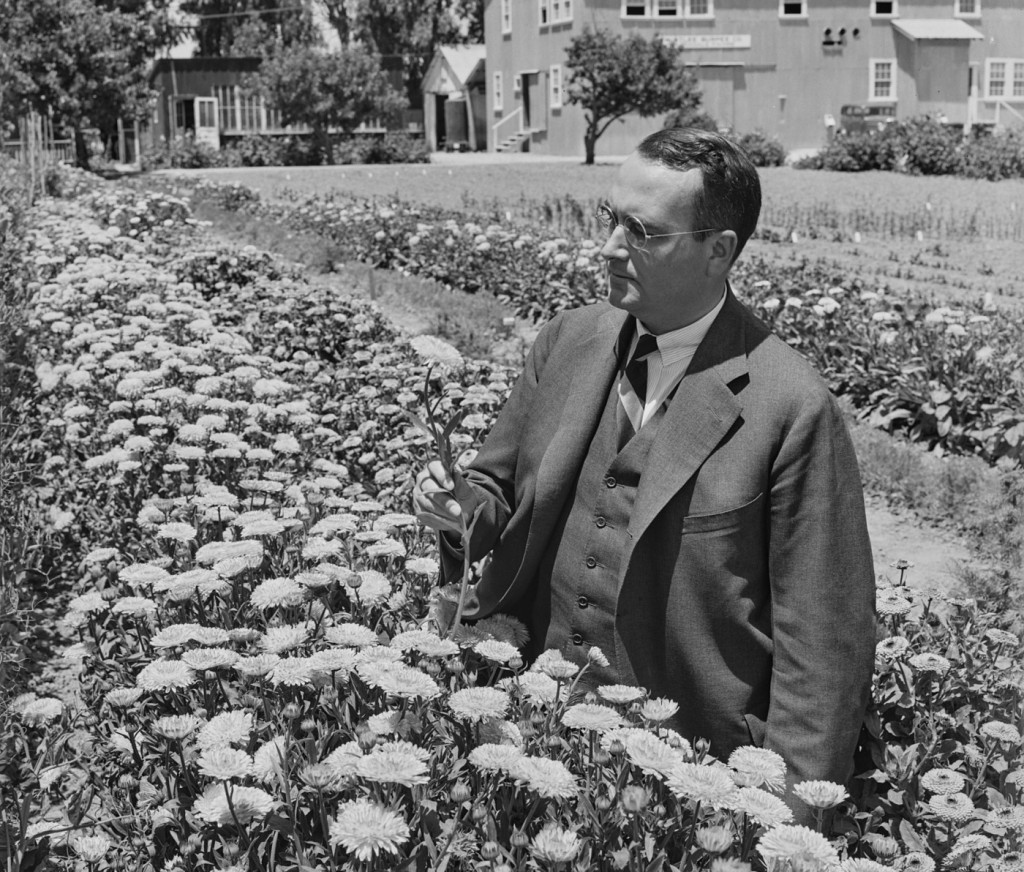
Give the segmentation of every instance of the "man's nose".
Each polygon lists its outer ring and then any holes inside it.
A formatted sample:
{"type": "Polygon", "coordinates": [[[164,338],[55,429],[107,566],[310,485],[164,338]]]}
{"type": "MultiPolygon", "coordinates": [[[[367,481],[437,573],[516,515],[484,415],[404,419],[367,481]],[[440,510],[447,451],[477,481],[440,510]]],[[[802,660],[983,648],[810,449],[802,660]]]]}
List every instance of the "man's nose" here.
{"type": "Polygon", "coordinates": [[[621,225],[616,225],[612,230],[605,241],[600,251],[601,256],[606,260],[618,259],[620,260],[629,258],[629,252],[625,238],[625,233],[621,225]]]}

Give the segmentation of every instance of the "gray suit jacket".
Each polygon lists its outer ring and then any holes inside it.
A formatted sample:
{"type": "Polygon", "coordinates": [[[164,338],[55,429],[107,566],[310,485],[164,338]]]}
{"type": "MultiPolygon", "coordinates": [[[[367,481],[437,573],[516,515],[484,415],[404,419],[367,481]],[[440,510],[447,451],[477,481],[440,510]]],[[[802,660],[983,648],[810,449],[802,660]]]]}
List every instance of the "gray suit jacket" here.
{"type": "MultiPolygon", "coordinates": [[[[726,303],[695,355],[660,425],[638,488],[618,585],[616,638],[636,682],[681,703],[675,726],[690,737],[705,736],[719,758],[751,741],[778,751],[788,763],[791,783],[806,779],[846,780],[870,690],[875,642],[873,569],[857,463],[840,410],[820,377],[801,356],[778,339],[729,292],[726,303]]],[[[559,314],[542,329],[519,381],[466,476],[486,504],[470,547],[474,561],[494,550],[466,617],[513,610],[524,597],[535,596],[534,576],[546,549],[560,547],[550,537],[574,484],[618,367],[614,347],[628,315],[603,303],[559,314]]]]}

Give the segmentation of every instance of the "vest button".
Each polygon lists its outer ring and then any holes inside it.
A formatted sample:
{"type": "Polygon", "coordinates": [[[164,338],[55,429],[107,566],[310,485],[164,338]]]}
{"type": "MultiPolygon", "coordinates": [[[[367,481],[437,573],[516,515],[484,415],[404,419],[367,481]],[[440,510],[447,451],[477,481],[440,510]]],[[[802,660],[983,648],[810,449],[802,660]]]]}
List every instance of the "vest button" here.
{"type": "Polygon", "coordinates": [[[578,597],[577,601],[579,609],[586,609],[589,605],[589,600],[584,594],[578,597]]]}
{"type": "Polygon", "coordinates": [[[579,646],[583,644],[583,638],[581,634],[575,632],[571,638],[574,645],[579,646]]]}
{"type": "Polygon", "coordinates": [[[607,523],[605,517],[598,517],[595,521],[595,523],[598,528],[604,528],[607,523]]]}
{"type": "Polygon", "coordinates": [[[597,564],[597,560],[592,556],[586,558],[586,566],[589,568],[594,568],[597,564]]]}
{"type": "Polygon", "coordinates": [[[617,482],[614,476],[610,475],[605,478],[605,483],[608,488],[614,488],[617,486],[617,482]]]}

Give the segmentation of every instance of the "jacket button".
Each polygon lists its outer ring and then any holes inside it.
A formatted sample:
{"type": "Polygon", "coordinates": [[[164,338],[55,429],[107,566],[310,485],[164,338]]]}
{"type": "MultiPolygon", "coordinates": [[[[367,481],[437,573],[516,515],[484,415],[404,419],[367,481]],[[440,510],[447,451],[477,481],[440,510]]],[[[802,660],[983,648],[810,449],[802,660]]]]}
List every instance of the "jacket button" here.
{"type": "Polygon", "coordinates": [[[608,488],[614,488],[617,486],[617,482],[614,476],[610,475],[605,478],[605,483],[608,488]]]}
{"type": "Polygon", "coordinates": [[[584,595],[580,595],[577,600],[579,609],[586,609],[589,605],[589,599],[584,595]]]}
{"type": "Polygon", "coordinates": [[[597,560],[592,556],[586,557],[586,566],[589,568],[594,568],[597,564],[597,560]]]}
{"type": "Polygon", "coordinates": [[[598,517],[595,521],[595,523],[598,528],[604,528],[607,523],[605,517],[598,517]]]}
{"type": "Polygon", "coordinates": [[[576,633],[571,637],[574,645],[579,646],[583,644],[583,638],[581,634],[576,633]]]}

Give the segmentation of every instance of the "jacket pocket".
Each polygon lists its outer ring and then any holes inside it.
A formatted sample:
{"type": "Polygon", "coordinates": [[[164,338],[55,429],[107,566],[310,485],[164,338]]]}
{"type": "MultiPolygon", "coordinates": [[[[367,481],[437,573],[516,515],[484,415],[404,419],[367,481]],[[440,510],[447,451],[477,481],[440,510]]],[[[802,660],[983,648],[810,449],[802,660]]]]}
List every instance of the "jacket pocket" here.
{"type": "Polygon", "coordinates": [[[764,492],[760,492],[755,498],[740,506],[723,512],[708,514],[690,515],[683,518],[682,527],[682,534],[701,533],[726,529],[748,523],[748,519],[758,512],[764,500],[764,492]]]}

